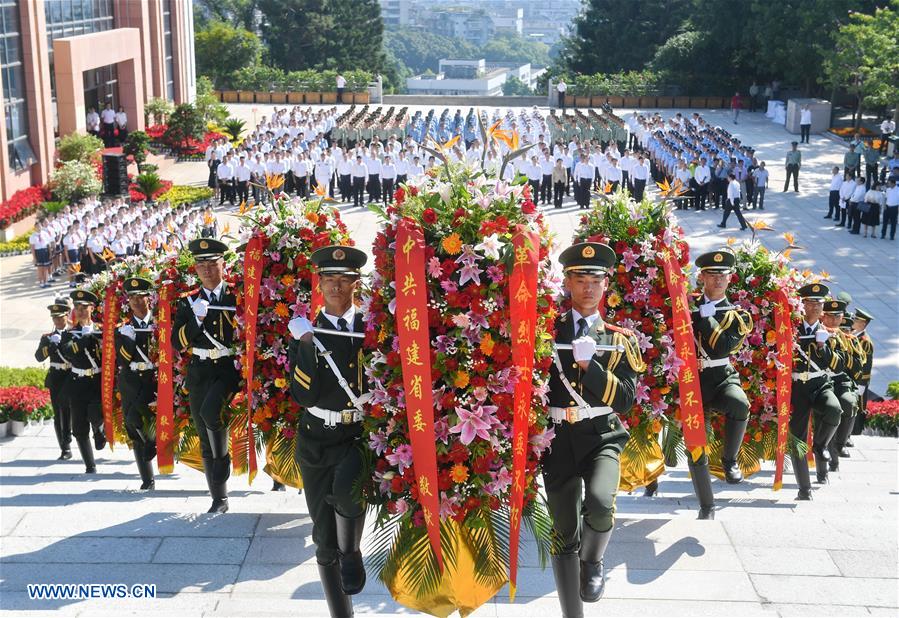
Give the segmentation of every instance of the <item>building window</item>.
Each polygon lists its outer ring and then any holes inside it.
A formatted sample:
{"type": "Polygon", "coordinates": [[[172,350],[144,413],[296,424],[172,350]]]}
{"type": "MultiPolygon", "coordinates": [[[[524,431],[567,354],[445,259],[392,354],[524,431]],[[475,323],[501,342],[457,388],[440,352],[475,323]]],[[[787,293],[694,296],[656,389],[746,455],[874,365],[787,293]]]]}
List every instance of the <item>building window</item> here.
{"type": "Polygon", "coordinates": [[[22,45],[19,30],[19,13],[16,0],[0,0],[0,72],[2,72],[8,155],[11,167],[15,169],[24,169],[37,161],[30,144],[28,136],[29,131],[28,112],[25,96],[24,74],[22,64],[22,45]]]}
{"type": "Polygon", "coordinates": [[[173,37],[172,34],[172,0],[163,0],[163,7],[164,48],[165,64],[166,98],[170,101],[174,101],[175,96],[174,87],[173,37]]]}

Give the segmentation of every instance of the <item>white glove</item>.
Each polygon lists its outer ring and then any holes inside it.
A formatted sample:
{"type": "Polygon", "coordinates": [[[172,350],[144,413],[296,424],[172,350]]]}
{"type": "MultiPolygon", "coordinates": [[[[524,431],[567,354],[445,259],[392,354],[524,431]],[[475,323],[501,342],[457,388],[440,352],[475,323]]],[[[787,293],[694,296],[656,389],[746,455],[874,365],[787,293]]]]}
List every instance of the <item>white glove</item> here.
{"type": "Polygon", "coordinates": [[[136,339],[136,334],[135,330],[132,325],[126,324],[119,328],[120,334],[129,339],[134,340],[136,339]]]}
{"type": "Polygon", "coordinates": [[[815,335],[815,339],[817,343],[825,343],[831,336],[829,332],[822,329],[817,331],[815,335]]]}
{"type": "Polygon", "coordinates": [[[313,332],[313,327],[310,321],[304,317],[296,317],[289,321],[288,328],[291,334],[294,339],[299,339],[305,334],[313,332]]]}
{"type": "Polygon", "coordinates": [[[199,299],[193,303],[192,308],[193,312],[198,319],[202,319],[206,317],[208,310],[209,302],[203,299],[199,299]]]}
{"type": "Polygon", "coordinates": [[[699,306],[699,312],[701,317],[705,318],[713,316],[716,312],[717,308],[716,304],[712,303],[704,303],[699,306]]]}
{"type": "Polygon", "coordinates": [[[82,336],[91,335],[93,332],[93,325],[89,324],[87,325],[82,326],[81,331],[82,336]]]}
{"type": "Polygon", "coordinates": [[[594,356],[596,349],[596,343],[591,337],[582,337],[572,341],[572,350],[575,361],[579,362],[588,361],[594,356]]]}
{"type": "Polygon", "coordinates": [[[49,338],[49,341],[54,344],[59,344],[61,340],[61,336],[57,333],[53,333],[49,338]]]}

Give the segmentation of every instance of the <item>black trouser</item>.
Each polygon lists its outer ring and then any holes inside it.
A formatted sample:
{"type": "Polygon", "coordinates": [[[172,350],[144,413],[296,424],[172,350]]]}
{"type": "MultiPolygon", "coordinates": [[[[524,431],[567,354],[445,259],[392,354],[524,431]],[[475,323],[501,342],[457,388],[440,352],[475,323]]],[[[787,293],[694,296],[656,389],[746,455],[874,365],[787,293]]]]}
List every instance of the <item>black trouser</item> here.
{"type": "Polygon", "coordinates": [[[218,432],[229,430],[222,419],[222,410],[229,405],[238,388],[240,376],[234,367],[233,358],[226,357],[221,359],[211,360],[193,359],[187,368],[186,384],[188,389],[191,417],[200,440],[203,459],[214,459],[207,430],[218,432]]]}
{"type": "Polygon", "coordinates": [[[397,187],[401,186],[407,182],[407,174],[398,174],[396,178],[396,182],[395,183],[397,187]]]}
{"type": "Polygon", "coordinates": [[[339,181],[338,183],[342,201],[347,202],[351,201],[352,197],[352,179],[351,175],[339,175],[339,181]]]}
{"type": "Polygon", "coordinates": [[[305,199],[308,198],[309,193],[308,182],[308,176],[294,176],[294,183],[296,194],[300,197],[305,199]]]}
{"type": "Polygon", "coordinates": [[[565,109],[565,93],[563,92],[558,92],[558,98],[559,108],[563,110],[565,109]]]}
{"type": "Polygon", "coordinates": [[[590,208],[590,186],[591,180],[588,178],[581,178],[578,182],[578,187],[581,193],[580,198],[577,203],[582,208],[590,208]]]}
{"type": "Polygon", "coordinates": [[[114,133],[115,129],[114,127],[114,123],[102,123],[101,136],[103,140],[106,147],[110,147],[114,145],[114,133]]]}
{"type": "Polygon", "coordinates": [[[258,188],[259,179],[254,176],[251,176],[251,192],[253,199],[256,204],[260,203],[261,197],[263,193],[259,187],[258,188]]]}
{"type": "Polygon", "coordinates": [[[561,182],[555,182],[553,186],[554,195],[553,200],[554,206],[557,208],[561,208],[563,200],[565,189],[565,183],[561,182]]]}
{"type": "Polygon", "coordinates": [[[76,439],[88,437],[91,428],[95,436],[103,433],[102,401],[101,396],[101,379],[99,374],[91,377],[83,377],[73,376],[70,381],[68,391],[71,413],[72,433],[76,439]]]}
{"type": "Polygon", "coordinates": [[[696,186],[696,196],[695,200],[696,208],[700,210],[705,210],[706,208],[708,198],[709,184],[707,183],[703,184],[697,183],[696,186]]]}
{"type": "Polygon", "coordinates": [[[237,181],[237,191],[238,195],[237,198],[240,203],[245,203],[249,200],[248,181],[237,181]]]}
{"type": "Polygon", "coordinates": [[[380,202],[381,198],[381,184],[379,174],[370,174],[368,178],[368,203],[380,202]]]}
{"type": "Polygon", "coordinates": [[[528,182],[531,188],[531,197],[532,201],[536,204],[539,200],[540,186],[540,179],[530,179],[529,177],[528,182]]]}
{"type": "Polygon", "coordinates": [[[798,182],[799,164],[788,164],[786,167],[787,175],[783,190],[787,191],[791,176],[793,177],[794,191],[798,191],[798,182]]]}
{"type": "Polygon", "coordinates": [[[220,180],[221,192],[220,205],[223,204],[226,199],[233,205],[235,201],[235,189],[233,180],[220,180]]]}
{"type": "Polygon", "coordinates": [[[554,553],[564,554],[576,552],[579,548],[581,519],[597,532],[606,532],[612,529],[620,474],[620,454],[628,438],[628,434],[614,413],[570,424],[566,422],[556,424],[552,447],[543,457],[543,476],[549,510],[553,520],[553,535],[557,546],[554,553]]]}
{"type": "Polygon", "coordinates": [[[634,199],[638,202],[642,201],[645,189],[646,183],[646,179],[634,179],[633,183],[634,189],[634,199]]]}
{"type": "Polygon", "coordinates": [[[739,197],[732,200],[726,200],[724,206],[723,218],[721,223],[721,227],[726,227],[726,224],[732,210],[733,211],[741,225],[741,229],[745,229],[747,225],[741,211],[739,197]]]}
{"type": "Polygon", "coordinates": [[[384,205],[393,201],[394,185],[394,178],[383,178],[382,181],[382,196],[384,205]]]}
{"type": "MultiPolygon", "coordinates": [[[[541,193],[540,197],[543,204],[549,204],[552,194],[552,175],[543,174],[541,181],[541,193]]],[[[536,204],[536,195],[534,198],[536,204]]]]}
{"type": "Polygon", "coordinates": [[[572,183],[573,178],[572,175],[572,169],[567,167],[566,171],[566,175],[565,192],[566,196],[570,194],[570,186],[572,183]]]}
{"type": "Polygon", "coordinates": [[[122,369],[119,373],[117,383],[118,390],[121,396],[122,408],[126,432],[134,444],[136,453],[146,461],[152,460],[156,454],[155,431],[155,415],[149,405],[156,399],[157,385],[155,371],[133,372],[129,369],[122,369]]]}
{"type": "Polygon", "coordinates": [[[872,164],[866,164],[865,176],[865,180],[866,190],[870,190],[872,183],[876,182],[877,178],[878,170],[878,163],[874,163],[872,164]]]}
{"type": "Polygon", "coordinates": [[[50,393],[52,406],[54,413],[54,428],[61,451],[69,451],[71,446],[72,430],[71,412],[68,398],[69,374],[68,370],[50,368],[44,383],[50,393]]]}
{"type": "Polygon", "coordinates": [[[361,434],[361,423],[339,424],[333,427],[327,427],[322,420],[304,410],[299,421],[296,454],[303,480],[305,498],[313,524],[312,537],[316,547],[316,557],[319,564],[329,564],[338,558],[335,512],[346,518],[355,518],[364,514],[363,506],[355,499],[353,488],[362,473],[362,465],[359,442],[361,434]]]}
{"type": "Polygon", "coordinates": [[[800,143],[809,143],[810,133],[810,124],[800,124],[800,143]]]}
{"type": "Polygon", "coordinates": [[[630,194],[632,191],[632,186],[630,181],[629,172],[622,170],[622,185],[626,191],[630,194]]]}
{"type": "Polygon", "coordinates": [[[825,218],[832,218],[835,220],[839,218],[840,210],[840,199],[838,190],[831,190],[829,193],[829,198],[828,203],[829,209],[825,218]]]}
{"type": "Polygon", "coordinates": [[[885,238],[888,225],[890,229],[890,239],[894,241],[896,232],[897,220],[897,213],[899,213],[899,205],[895,206],[886,206],[884,211],[881,232],[881,238],[885,238]]]}
{"type": "Polygon", "coordinates": [[[366,180],[365,177],[353,177],[352,191],[353,193],[353,200],[354,206],[362,206],[364,202],[364,196],[366,180]]]}
{"type": "Polygon", "coordinates": [[[807,441],[808,435],[809,414],[813,415],[813,422],[816,428],[820,423],[825,425],[838,426],[841,419],[842,409],[830,381],[825,377],[818,377],[806,382],[794,380],[792,384],[791,400],[792,410],[789,423],[791,433],[797,438],[803,441],[807,441]]]}
{"type": "Polygon", "coordinates": [[[847,227],[854,234],[858,234],[860,230],[862,213],[857,202],[849,202],[849,207],[847,227]]]}

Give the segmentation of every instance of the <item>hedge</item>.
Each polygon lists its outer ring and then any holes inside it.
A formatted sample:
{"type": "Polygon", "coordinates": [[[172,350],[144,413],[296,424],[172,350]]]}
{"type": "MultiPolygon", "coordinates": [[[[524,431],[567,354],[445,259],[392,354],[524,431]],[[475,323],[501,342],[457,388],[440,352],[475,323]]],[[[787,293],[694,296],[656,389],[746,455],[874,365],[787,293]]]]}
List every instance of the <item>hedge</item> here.
{"type": "Polygon", "coordinates": [[[22,368],[0,367],[0,387],[27,386],[33,386],[43,388],[45,379],[48,371],[42,367],[30,367],[22,368]]]}

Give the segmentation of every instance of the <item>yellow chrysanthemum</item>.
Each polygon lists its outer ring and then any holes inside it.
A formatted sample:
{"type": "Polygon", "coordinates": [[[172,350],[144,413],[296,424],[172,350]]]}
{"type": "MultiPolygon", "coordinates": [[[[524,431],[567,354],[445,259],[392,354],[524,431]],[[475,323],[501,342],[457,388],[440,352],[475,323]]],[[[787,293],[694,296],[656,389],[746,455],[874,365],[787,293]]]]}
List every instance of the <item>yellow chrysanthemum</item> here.
{"type": "Polygon", "coordinates": [[[274,383],[277,388],[285,388],[287,385],[287,380],[282,377],[280,377],[275,379],[274,383]]]}
{"type": "Polygon", "coordinates": [[[776,342],[776,333],[774,330],[770,330],[766,332],[766,344],[770,345],[776,342]]]}
{"type": "Polygon", "coordinates": [[[295,282],[295,276],[291,274],[287,274],[281,277],[281,282],[284,286],[289,287],[293,286],[295,282]]]}
{"type": "Polygon", "coordinates": [[[480,348],[481,352],[487,356],[491,356],[495,345],[495,343],[492,339],[491,335],[488,332],[481,340],[480,344],[480,348]]]}
{"type": "Polygon", "coordinates": [[[606,300],[606,305],[609,307],[614,308],[619,306],[621,301],[621,297],[616,293],[612,292],[614,293],[609,294],[606,300]]]}
{"type": "Polygon", "coordinates": [[[283,302],[278,302],[275,306],[274,310],[276,314],[280,317],[285,318],[289,317],[290,313],[288,306],[283,302]]]}
{"type": "Polygon", "coordinates": [[[455,375],[453,383],[456,388],[464,388],[468,386],[469,382],[469,374],[464,371],[458,371],[455,375]]]}
{"type": "Polygon", "coordinates": [[[441,245],[445,252],[450,255],[455,255],[460,253],[462,249],[462,243],[460,235],[454,232],[442,240],[441,245]]]}

